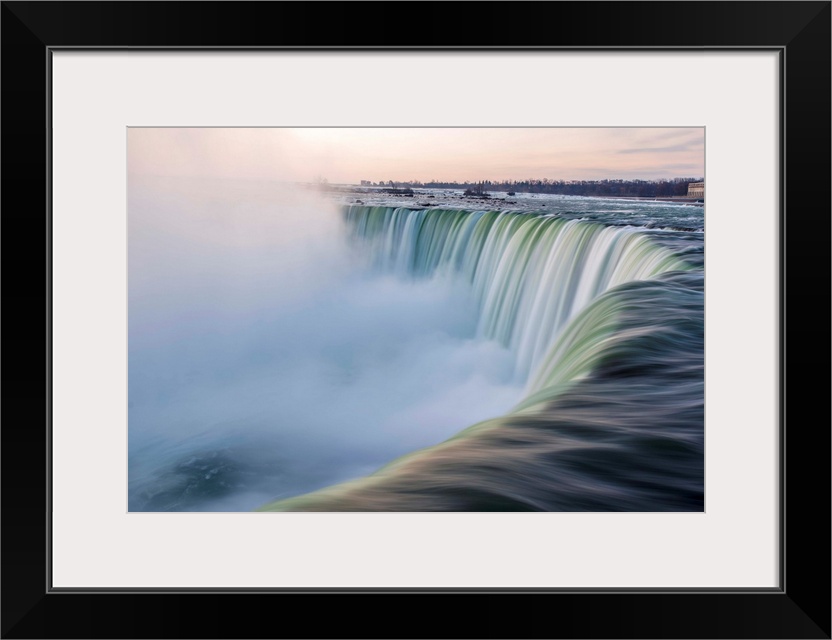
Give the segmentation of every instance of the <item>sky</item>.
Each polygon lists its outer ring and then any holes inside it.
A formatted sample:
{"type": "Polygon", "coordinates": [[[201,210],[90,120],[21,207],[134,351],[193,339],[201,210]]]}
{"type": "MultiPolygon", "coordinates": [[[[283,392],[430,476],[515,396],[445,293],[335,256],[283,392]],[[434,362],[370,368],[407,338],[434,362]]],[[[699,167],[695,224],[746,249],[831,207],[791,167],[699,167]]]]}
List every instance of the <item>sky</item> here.
{"type": "Polygon", "coordinates": [[[331,183],[358,184],[361,180],[402,182],[412,180],[464,181],[541,179],[578,180],[609,179],[660,179],[704,176],[704,127],[682,128],[128,128],[128,169],[131,176],[143,175],[309,182],[325,179],[331,183]]]}

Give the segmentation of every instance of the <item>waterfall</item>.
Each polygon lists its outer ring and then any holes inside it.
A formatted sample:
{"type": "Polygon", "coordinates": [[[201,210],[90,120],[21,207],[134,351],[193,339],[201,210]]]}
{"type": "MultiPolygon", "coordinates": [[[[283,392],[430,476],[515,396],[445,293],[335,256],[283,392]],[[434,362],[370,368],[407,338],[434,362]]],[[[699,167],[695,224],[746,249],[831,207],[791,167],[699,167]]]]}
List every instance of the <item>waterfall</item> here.
{"type": "Polygon", "coordinates": [[[506,414],[469,426],[443,442],[399,457],[368,476],[260,507],[264,511],[702,511],[704,503],[704,300],[702,271],[635,228],[610,226],[534,213],[350,206],[344,210],[352,240],[375,268],[406,278],[453,277],[468,281],[479,309],[477,337],[498,341],[512,352],[517,378],[526,384],[522,400],[506,414]]]}
{"type": "Polygon", "coordinates": [[[528,382],[528,393],[540,389],[541,367],[551,369],[550,351],[567,324],[601,294],[623,283],[651,279],[667,271],[688,270],[690,266],[670,251],[651,242],[648,236],[631,227],[613,227],[577,220],[566,220],[550,215],[504,211],[468,211],[438,208],[420,209],[397,207],[349,205],[344,212],[353,241],[367,254],[375,267],[408,278],[424,278],[440,274],[464,278],[472,287],[479,310],[477,337],[499,342],[514,354],[516,380],[528,382]]]}

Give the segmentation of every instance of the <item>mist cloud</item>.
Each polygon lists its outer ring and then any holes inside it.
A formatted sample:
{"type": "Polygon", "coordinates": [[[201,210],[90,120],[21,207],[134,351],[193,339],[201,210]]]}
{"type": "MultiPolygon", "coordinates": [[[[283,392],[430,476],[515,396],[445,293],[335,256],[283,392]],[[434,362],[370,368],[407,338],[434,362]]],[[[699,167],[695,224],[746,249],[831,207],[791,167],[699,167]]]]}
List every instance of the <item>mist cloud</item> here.
{"type": "Polygon", "coordinates": [[[249,510],[264,502],[369,473],[399,455],[444,440],[474,422],[501,414],[519,399],[520,389],[510,385],[510,354],[495,344],[473,340],[477,314],[464,284],[440,280],[409,282],[373,273],[347,245],[340,214],[332,204],[306,193],[265,182],[143,178],[131,181],[129,208],[129,441],[131,509],[249,510]]]}

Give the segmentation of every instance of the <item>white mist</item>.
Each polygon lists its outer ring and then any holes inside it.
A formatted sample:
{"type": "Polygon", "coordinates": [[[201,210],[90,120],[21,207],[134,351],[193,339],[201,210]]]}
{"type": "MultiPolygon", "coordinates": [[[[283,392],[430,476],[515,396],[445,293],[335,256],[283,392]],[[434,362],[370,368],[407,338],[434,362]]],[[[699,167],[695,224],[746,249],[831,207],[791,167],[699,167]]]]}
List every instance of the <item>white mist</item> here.
{"type": "Polygon", "coordinates": [[[440,442],[476,422],[502,414],[520,398],[521,389],[510,384],[513,363],[509,352],[493,343],[473,340],[477,315],[467,285],[440,279],[411,282],[373,273],[347,245],[341,215],[334,204],[308,192],[262,181],[229,181],[131,176],[129,187],[129,476],[130,510],[250,510],[267,501],[304,492],[370,473],[401,454],[440,442]]]}

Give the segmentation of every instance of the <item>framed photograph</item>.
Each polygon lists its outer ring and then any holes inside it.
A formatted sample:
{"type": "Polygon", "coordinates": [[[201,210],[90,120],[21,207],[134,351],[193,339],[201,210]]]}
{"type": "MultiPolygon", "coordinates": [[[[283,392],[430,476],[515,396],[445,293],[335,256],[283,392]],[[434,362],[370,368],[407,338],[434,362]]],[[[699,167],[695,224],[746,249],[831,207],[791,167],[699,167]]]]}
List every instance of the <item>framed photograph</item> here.
{"type": "Polygon", "coordinates": [[[414,615],[426,596],[463,614],[447,635],[523,637],[830,637],[829,471],[828,381],[813,365],[829,323],[830,99],[830,3],[490,3],[456,18],[468,5],[410,4],[384,10],[404,41],[392,46],[389,28],[367,30],[375,6],[362,3],[3,3],[4,363],[2,637],[374,637],[392,635],[377,611],[379,598],[407,623],[406,636],[437,636],[434,618],[414,615]],[[275,608],[323,598],[336,615],[271,626],[275,608]]]}
{"type": "Polygon", "coordinates": [[[288,511],[448,513],[539,512],[704,512],[704,186],[705,130],[701,127],[381,127],[185,128],[131,127],[128,131],[128,509],[131,513],[288,511]],[[381,173],[396,180],[360,178],[381,173]],[[555,174],[558,180],[523,177],[555,174]]]}

